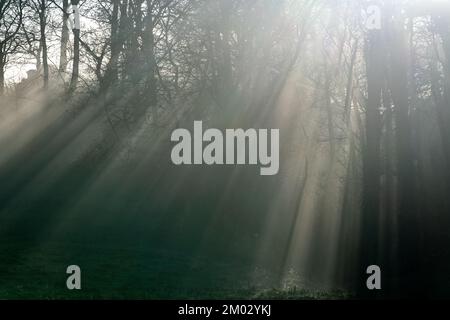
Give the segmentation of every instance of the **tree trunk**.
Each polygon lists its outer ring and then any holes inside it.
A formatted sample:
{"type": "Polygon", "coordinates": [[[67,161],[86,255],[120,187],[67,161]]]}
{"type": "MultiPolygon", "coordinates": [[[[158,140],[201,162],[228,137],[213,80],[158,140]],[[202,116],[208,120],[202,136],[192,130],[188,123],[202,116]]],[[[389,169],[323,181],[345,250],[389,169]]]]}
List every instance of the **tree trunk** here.
{"type": "Polygon", "coordinates": [[[68,24],[69,16],[68,12],[69,6],[69,0],[63,0],[63,15],[62,20],[63,22],[61,35],[60,50],[60,56],[59,71],[63,73],[66,72],[68,63],[67,60],[67,50],[69,39],[69,28],[68,24]]]}
{"type": "Polygon", "coordinates": [[[357,57],[358,47],[358,42],[357,38],[354,42],[352,52],[350,63],[348,71],[348,75],[346,87],[346,92],[344,109],[345,113],[345,122],[348,126],[349,125],[351,113],[351,102],[353,94],[353,77],[355,62],[357,57]]]}
{"type": "Polygon", "coordinates": [[[232,93],[233,76],[232,67],[232,62],[230,42],[231,37],[230,24],[230,18],[232,11],[232,2],[228,0],[220,0],[220,10],[219,17],[220,21],[219,28],[217,31],[217,41],[221,56],[219,68],[219,83],[219,100],[222,105],[227,106],[229,101],[230,96],[232,93]]]}
{"type": "Polygon", "coordinates": [[[119,34],[119,12],[120,0],[113,0],[113,9],[111,19],[111,56],[107,66],[105,74],[101,83],[101,91],[105,91],[110,85],[118,80],[118,65],[119,57],[121,49],[121,42],[119,34]]]}
{"type": "Polygon", "coordinates": [[[40,21],[40,33],[41,37],[42,55],[43,73],[44,85],[44,89],[48,89],[49,78],[48,55],[48,50],[46,40],[46,0],[41,0],[40,7],[39,17],[40,21]]]}
{"type": "Polygon", "coordinates": [[[4,96],[5,80],[4,74],[5,70],[4,59],[4,55],[2,49],[2,44],[0,44],[0,96],[4,96]]]}
{"type": "Polygon", "coordinates": [[[422,294],[416,289],[422,287],[416,282],[421,280],[420,272],[419,237],[419,214],[417,208],[417,204],[416,183],[415,179],[416,173],[414,162],[415,157],[412,146],[411,131],[411,127],[409,115],[409,105],[408,82],[407,60],[408,55],[402,21],[398,21],[393,23],[389,29],[391,54],[390,79],[390,83],[392,98],[394,105],[396,136],[396,152],[397,156],[396,163],[398,182],[398,200],[399,246],[399,259],[401,273],[400,278],[400,289],[403,294],[410,296],[416,294],[422,294]]]}
{"type": "MultiPolygon", "coordinates": [[[[74,38],[74,53],[73,62],[72,75],[70,84],[69,91],[72,92],[76,89],[79,77],[79,73],[80,53],[80,30],[78,25],[76,25],[80,23],[78,22],[79,17],[75,16],[75,20],[73,32],[74,38]]],[[[79,2],[79,0],[71,0],[72,7],[73,6],[78,6],[79,2]]]]}
{"type": "Polygon", "coordinates": [[[80,51],[80,31],[79,29],[75,29],[73,30],[74,38],[74,50],[73,67],[71,80],[70,85],[70,91],[74,91],[76,88],[78,82],[79,74],[80,51]]]}
{"type": "Polygon", "coordinates": [[[143,62],[142,53],[139,42],[141,37],[143,36],[143,31],[145,30],[143,24],[143,18],[142,5],[144,0],[136,0],[129,3],[131,12],[130,17],[133,22],[129,24],[128,49],[126,53],[126,68],[128,76],[132,83],[137,84],[142,80],[143,75],[141,71],[141,67],[143,62]]]}
{"type": "MultiPolygon", "coordinates": [[[[381,95],[383,84],[383,70],[382,33],[378,30],[371,30],[368,35],[366,64],[368,99],[366,109],[366,136],[363,157],[363,185],[362,220],[361,259],[360,263],[361,271],[361,279],[366,278],[366,268],[371,265],[379,265],[379,235],[380,193],[380,128],[381,130],[380,117],[381,95]]],[[[369,294],[363,280],[361,286],[362,294],[369,294]]]]}
{"type": "Polygon", "coordinates": [[[443,75],[444,81],[442,93],[439,93],[438,85],[435,84],[439,82],[433,74],[434,80],[436,106],[438,113],[438,121],[440,128],[444,151],[446,156],[447,168],[447,187],[450,191],[450,116],[450,21],[449,17],[442,16],[442,17],[436,19],[436,26],[442,40],[442,45],[444,50],[445,60],[443,63],[443,75]]]}
{"type": "Polygon", "coordinates": [[[156,60],[154,50],[154,36],[153,32],[154,30],[153,11],[152,0],[147,0],[147,13],[146,22],[143,40],[143,51],[145,59],[144,65],[145,67],[145,74],[147,78],[146,83],[146,101],[147,106],[155,108],[157,104],[156,81],[156,60]]]}

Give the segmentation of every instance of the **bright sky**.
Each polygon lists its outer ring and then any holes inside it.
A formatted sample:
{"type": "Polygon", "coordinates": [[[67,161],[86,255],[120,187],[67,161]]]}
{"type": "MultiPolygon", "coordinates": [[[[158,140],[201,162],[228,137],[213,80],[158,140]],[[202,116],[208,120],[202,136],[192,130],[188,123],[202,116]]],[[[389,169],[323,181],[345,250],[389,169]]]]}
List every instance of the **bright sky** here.
{"type": "MultiPolygon", "coordinates": [[[[27,77],[27,71],[36,69],[36,65],[33,63],[33,59],[27,58],[29,59],[20,59],[16,61],[11,61],[7,66],[5,72],[5,78],[8,85],[11,84],[20,82],[23,79],[27,77]]],[[[47,42],[48,46],[49,66],[53,66],[57,68],[59,65],[59,38],[55,38],[55,35],[48,35],[47,42]]],[[[81,28],[83,30],[94,29],[97,27],[94,21],[88,18],[80,16],[81,28]]],[[[71,31],[70,36],[72,37],[71,31]]]]}

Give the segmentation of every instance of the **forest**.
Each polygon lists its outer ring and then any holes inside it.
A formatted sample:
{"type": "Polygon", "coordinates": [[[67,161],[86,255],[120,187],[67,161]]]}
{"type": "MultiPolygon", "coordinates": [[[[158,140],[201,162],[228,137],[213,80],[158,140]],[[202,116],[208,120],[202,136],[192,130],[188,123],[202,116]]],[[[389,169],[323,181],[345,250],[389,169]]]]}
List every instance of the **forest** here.
{"type": "Polygon", "coordinates": [[[175,299],[188,298],[313,299],[450,297],[450,79],[450,0],[0,0],[0,298],[175,299]],[[172,133],[178,129],[191,129],[199,122],[207,129],[279,130],[279,167],[275,174],[260,176],[260,166],[245,166],[245,159],[237,164],[180,166],[171,161],[172,133]],[[67,291],[65,268],[78,264],[83,272],[83,290],[67,291]],[[367,270],[372,264],[381,267],[381,290],[367,290],[367,270]]]}

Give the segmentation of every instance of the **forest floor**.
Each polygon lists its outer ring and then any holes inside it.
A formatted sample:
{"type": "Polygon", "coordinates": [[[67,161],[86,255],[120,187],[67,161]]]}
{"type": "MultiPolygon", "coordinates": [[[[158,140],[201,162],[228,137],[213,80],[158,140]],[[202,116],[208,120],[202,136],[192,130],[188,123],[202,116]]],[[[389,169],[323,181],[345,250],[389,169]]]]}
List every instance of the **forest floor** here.
{"type": "Polygon", "coordinates": [[[350,298],[349,293],[338,291],[329,292],[316,290],[296,289],[283,290],[249,283],[250,267],[209,261],[164,251],[98,246],[94,244],[87,245],[59,242],[36,246],[27,241],[11,243],[3,241],[0,245],[0,299],[205,299],[343,299],[350,298]],[[66,285],[66,268],[73,263],[81,267],[81,290],[67,290],[66,285]]]}

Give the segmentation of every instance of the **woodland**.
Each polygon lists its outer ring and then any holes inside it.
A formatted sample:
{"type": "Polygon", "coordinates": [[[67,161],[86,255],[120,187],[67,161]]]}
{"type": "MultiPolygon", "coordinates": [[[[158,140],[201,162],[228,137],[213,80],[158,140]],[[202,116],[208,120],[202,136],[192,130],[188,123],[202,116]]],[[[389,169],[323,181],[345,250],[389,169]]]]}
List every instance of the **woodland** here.
{"type": "Polygon", "coordinates": [[[0,0],[0,249],[0,298],[320,298],[450,297],[450,54],[450,0],[78,0],[0,0]],[[171,133],[180,128],[192,129],[195,121],[202,121],[204,129],[279,129],[279,170],[273,175],[260,175],[260,165],[178,166],[171,161],[171,133]],[[69,292],[64,288],[66,266],[76,264],[83,270],[83,291],[69,292]],[[366,268],[372,264],[381,267],[382,290],[366,290],[366,268]],[[366,21],[380,19],[373,28],[366,21]]]}

